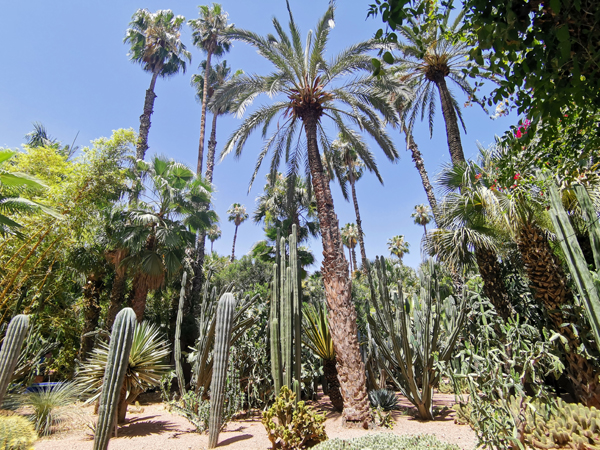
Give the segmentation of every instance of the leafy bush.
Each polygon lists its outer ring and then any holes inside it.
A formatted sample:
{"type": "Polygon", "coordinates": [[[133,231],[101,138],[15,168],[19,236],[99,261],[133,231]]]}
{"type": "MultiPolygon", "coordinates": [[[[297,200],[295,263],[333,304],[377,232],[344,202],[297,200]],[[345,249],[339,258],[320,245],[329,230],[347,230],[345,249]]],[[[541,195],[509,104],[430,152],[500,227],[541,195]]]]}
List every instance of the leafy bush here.
{"type": "Polygon", "coordinates": [[[306,407],[304,402],[300,401],[295,405],[296,395],[284,385],[281,390],[273,405],[268,411],[264,412],[262,422],[266,429],[274,449],[291,450],[309,447],[327,439],[323,423],[326,419],[325,415],[318,414],[309,407],[306,407]]]}
{"type": "Polygon", "coordinates": [[[432,435],[400,436],[391,434],[373,434],[347,440],[343,440],[338,438],[326,441],[314,447],[313,450],[361,450],[365,449],[374,450],[456,450],[460,449],[455,445],[442,442],[432,435]]]}
{"type": "Polygon", "coordinates": [[[373,408],[380,408],[384,411],[389,411],[398,409],[398,400],[394,391],[389,390],[385,389],[380,389],[378,390],[373,390],[368,393],[369,399],[373,408]]]}
{"type": "Polygon", "coordinates": [[[0,415],[0,449],[7,450],[34,450],[33,444],[37,439],[37,434],[34,429],[33,425],[30,421],[23,417],[18,415],[0,415]]]}

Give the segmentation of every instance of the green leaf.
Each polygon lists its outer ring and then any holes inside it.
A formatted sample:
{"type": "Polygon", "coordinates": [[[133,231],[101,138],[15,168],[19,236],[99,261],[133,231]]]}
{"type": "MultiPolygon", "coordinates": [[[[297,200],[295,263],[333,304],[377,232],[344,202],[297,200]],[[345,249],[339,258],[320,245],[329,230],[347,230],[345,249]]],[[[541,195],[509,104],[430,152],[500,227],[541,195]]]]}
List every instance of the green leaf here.
{"type": "Polygon", "coordinates": [[[568,27],[567,25],[564,25],[557,29],[556,34],[557,37],[560,42],[565,42],[569,40],[570,36],[569,32],[568,27]]]}
{"type": "Polygon", "coordinates": [[[560,12],[561,6],[561,0],[550,0],[550,6],[554,13],[557,14],[560,12]]]}
{"type": "Polygon", "coordinates": [[[394,62],[394,58],[390,51],[388,51],[384,53],[383,58],[384,61],[389,64],[393,64],[394,62]]]}
{"type": "Polygon", "coordinates": [[[373,75],[378,76],[381,70],[381,62],[376,58],[372,58],[371,63],[372,61],[373,71],[373,75]]]}

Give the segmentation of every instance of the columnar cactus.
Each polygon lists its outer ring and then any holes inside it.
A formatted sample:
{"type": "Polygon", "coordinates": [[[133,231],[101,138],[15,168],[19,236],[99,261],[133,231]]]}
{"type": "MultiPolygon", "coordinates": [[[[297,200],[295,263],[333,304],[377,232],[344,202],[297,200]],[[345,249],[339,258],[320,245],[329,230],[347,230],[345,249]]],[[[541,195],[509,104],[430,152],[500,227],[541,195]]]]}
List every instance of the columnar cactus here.
{"type": "Polygon", "coordinates": [[[29,317],[26,315],[17,315],[10,321],[0,353],[0,406],[2,405],[5,395],[19,357],[22,345],[27,333],[29,325],[29,317]]]}
{"type": "Polygon", "coordinates": [[[135,312],[130,308],[124,308],[117,315],[113,326],[102,389],[100,398],[99,415],[94,441],[93,450],[106,450],[116,422],[117,409],[126,371],[129,363],[129,356],[137,323],[135,312]]]}
{"type": "Polygon", "coordinates": [[[209,427],[209,443],[208,448],[211,449],[216,447],[222,423],[222,415],[225,392],[226,379],[230,345],[236,301],[234,296],[230,293],[224,293],[220,299],[217,307],[216,320],[215,343],[213,353],[213,358],[214,362],[211,386],[211,393],[209,427]]]}
{"type": "Polygon", "coordinates": [[[185,393],[185,380],[181,363],[181,327],[183,319],[183,309],[185,298],[185,289],[187,278],[187,274],[184,270],[182,278],[180,296],[178,308],[178,313],[176,321],[176,325],[174,347],[174,353],[175,365],[177,380],[181,397],[183,397],[185,393]]]}
{"type": "MultiPolygon", "coordinates": [[[[292,225],[292,233],[288,239],[290,251],[289,264],[286,264],[286,238],[280,238],[277,243],[276,253],[277,255],[274,270],[273,293],[270,318],[271,340],[277,340],[271,346],[271,358],[273,365],[278,364],[278,373],[273,366],[273,376],[275,384],[275,392],[278,396],[280,387],[285,384],[291,390],[293,388],[292,379],[301,380],[301,297],[297,250],[296,225],[292,225]],[[275,318],[279,329],[277,334],[274,329],[275,318]],[[283,372],[283,380],[280,378],[283,372]]],[[[296,391],[296,399],[300,397],[299,382],[296,391]]]]}

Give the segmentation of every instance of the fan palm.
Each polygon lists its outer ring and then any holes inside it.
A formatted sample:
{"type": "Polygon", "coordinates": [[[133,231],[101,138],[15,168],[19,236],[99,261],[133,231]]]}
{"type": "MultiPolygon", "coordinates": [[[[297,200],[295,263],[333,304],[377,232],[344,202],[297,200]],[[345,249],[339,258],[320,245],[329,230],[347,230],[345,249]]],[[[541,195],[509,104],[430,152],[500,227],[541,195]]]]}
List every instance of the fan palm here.
{"type": "Polygon", "coordinates": [[[356,225],[352,223],[347,223],[341,230],[342,243],[349,249],[350,267],[351,272],[357,270],[356,254],[355,249],[359,239],[359,233],[358,229],[356,225]]]}
{"type": "Polygon", "coordinates": [[[359,152],[364,148],[354,137],[346,123],[350,121],[372,136],[392,161],[399,157],[385,129],[377,110],[388,120],[395,121],[395,114],[384,92],[393,83],[387,78],[378,79],[370,76],[371,58],[366,52],[377,47],[372,41],[355,44],[326,62],[324,56],[333,17],[333,7],[329,8],[303,44],[299,30],[288,5],[289,17],[289,34],[285,32],[278,19],[272,19],[276,34],[263,37],[246,30],[234,29],[226,33],[230,38],[248,43],[275,66],[275,70],[267,76],[242,76],[222,88],[219,102],[234,98],[239,100],[236,110],[239,114],[260,94],[281,98],[252,112],[229,139],[222,153],[222,157],[232,152],[239,156],[250,134],[260,126],[266,143],[259,155],[252,181],[255,177],[265,156],[272,150],[271,175],[275,174],[283,157],[289,165],[290,173],[295,173],[304,160],[314,190],[323,245],[323,273],[333,340],[338,360],[338,370],[345,402],[344,417],[347,421],[365,423],[369,420],[369,404],[365,384],[364,365],[361,359],[357,337],[356,312],[351,297],[347,265],[342,247],[338,222],[328,181],[325,175],[319,151],[319,143],[326,154],[332,150],[323,125],[324,118],[331,119],[334,127],[346,136],[359,152]],[[273,135],[267,138],[269,127],[277,115],[277,129],[273,135]]]}
{"type": "Polygon", "coordinates": [[[424,233],[426,236],[427,232],[426,225],[430,223],[432,217],[430,216],[431,211],[429,207],[424,204],[414,206],[414,211],[411,215],[413,218],[415,224],[420,225],[424,227],[424,233]]]}
{"type": "Polygon", "coordinates": [[[211,81],[211,62],[212,56],[220,56],[229,51],[230,44],[225,32],[233,27],[233,24],[228,24],[228,14],[223,11],[220,4],[213,3],[212,8],[205,5],[199,5],[199,18],[187,21],[193,32],[192,36],[194,45],[201,49],[206,55],[206,64],[203,65],[204,71],[202,97],[201,101],[202,105],[197,171],[198,175],[202,173],[203,155],[207,106],[209,95],[209,84],[211,81]]]}
{"type": "Polygon", "coordinates": [[[124,43],[129,43],[131,47],[128,55],[131,61],[141,64],[144,71],[150,72],[152,76],[150,86],[146,92],[143,113],[140,117],[140,124],[136,155],[137,159],[144,159],[148,146],[148,137],[150,126],[150,121],[156,96],[154,89],[156,81],[159,76],[165,78],[186,71],[186,60],[191,62],[191,55],[186,49],[185,45],[180,42],[180,30],[185,21],[184,16],[175,16],[171,10],[160,10],[155,13],[151,13],[146,9],[138,9],[133,16],[126,33],[124,43]]]}
{"type": "Polygon", "coordinates": [[[232,254],[230,260],[234,262],[235,244],[236,246],[237,233],[239,225],[245,221],[249,217],[246,211],[245,206],[238,203],[234,203],[227,211],[229,221],[234,222],[235,226],[235,230],[232,249],[232,254]]]}
{"type": "MultiPolygon", "coordinates": [[[[356,182],[361,178],[363,173],[362,169],[366,168],[377,176],[378,180],[383,184],[383,180],[378,170],[375,160],[366,147],[361,153],[365,156],[371,156],[364,161],[359,154],[344,135],[340,135],[338,139],[332,143],[333,152],[332,157],[326,160],[334,164],[333,168],[328,168],[329,172],[334,172],[341,186],[345,198],[348,199],[346,187],[346,183],[350,184],[353,203],[356,219],[356,226],[358,234],[358,242],[360,246],[362,264],[365,269],[367,260],[364,240],[364,236],[355,186],[356,182]]],[[[354,265],[356,270],[357,263],[356,258],[354,258],[354,265]]],[[[355,139],[360,141],[360,137],[356,134],[355,139]]]]}
{"type": "Polygon", "coordinates": [[[303,331],[303,343],[312,350],[314,354],[323,360],[323,372],[328,385],[328,394],[334,408],[339,411],[343,410],[343,399],[340,392],[340,388],[336,366],[336,358],[326,313],[326,309],[324,304],[320,302],[316,305],[306,304],[302,307],[303,319],[302,325],[303,331]]]}
{"type": "Polygon", "coordinates": [[[387,243],[390,253],[394,255],[401,261],[404,255],[409,253],[409,248],[410,244],[406,241],[404,235],[397,235],[388,240],[388,243],[387,243]]]}
{"type": "Polygon", "coordinates": [[[207,236],[211,242],[211,254],[213,251],[213,247],[214,241],[215,241],[221,238],[222,233],[220,227],[219,228],[216,224],[212,226],[211,227],[207,232],[207,236]]]}
{"type": "Polygon", "coordinates": [[[140,323],[142,319],[149,290],[161,286],[166,276],[175,274],[181,268],[186,247],[195,243],[195,231],[209,228],[217,218],[214,211],[199,209],[197,205],[210,203],[210,187],[202,180],[194,176],[193,172],[184,165],[162,157],[154,157],[150,164],[142,161],[138,161],[138,168],[144,176],[148,177],[151,183],[149,196],[152,201],[146,202],[137,201],[128,213],[128,223],[123,230],[122,241],[131,254],[121,262],[134,270],[132,306],[140,323]]]}
{"type": "Polygon", "coordinates": [[[412,130],[416,118],[420,115],[422,120],[427,113],[430,133],[433,133],[433,124],[436,105],[434,87],[437,88],[442,108],[451,160],[453,164],[465,161],[460,135],[458,119],[466,131],[459,104],[446,82],[446,77],[452,81],[472,100],[476,100],[474,88],[469,84],[463,71],[472,65],[468,58],[470,47],[466,40],[460,40],[459,31],[465,13],[462,9],[451,21],[451,8],[446,8],[439,23],[434,21],[430,22],[425,33],[420,30],[418,18],[408,18],[406,24],[396,29],[402,41],[398,46],[402,55],[397,61],[415,88],[414,97],[403,112],[408,119],[408,129],[412,130]]]}

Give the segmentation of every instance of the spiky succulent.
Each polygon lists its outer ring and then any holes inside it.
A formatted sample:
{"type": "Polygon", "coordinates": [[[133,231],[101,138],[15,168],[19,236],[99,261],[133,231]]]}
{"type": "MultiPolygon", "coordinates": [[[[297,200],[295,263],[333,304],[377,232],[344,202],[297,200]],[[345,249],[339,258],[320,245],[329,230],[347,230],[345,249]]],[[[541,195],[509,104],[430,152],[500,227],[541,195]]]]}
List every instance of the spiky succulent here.
{"type": "Polygon", "coordinates": [[[380,389],[378,390],[371,390],[368,394],[372,407],[376,408],[380,408],[385,411],[389,411],[398,409],[398,400],[394,391],[389,390],[385,389],[380,389]]]}

